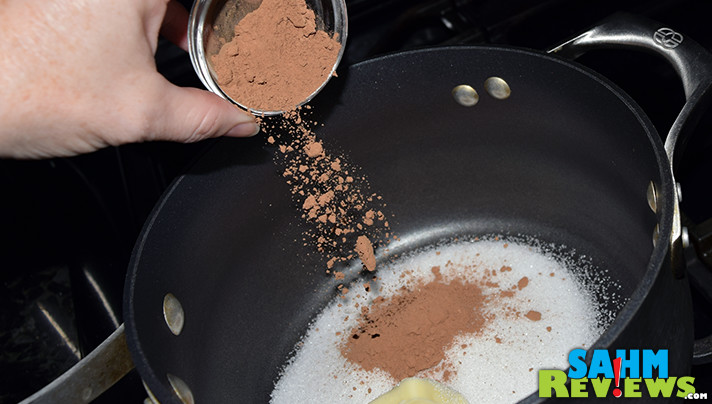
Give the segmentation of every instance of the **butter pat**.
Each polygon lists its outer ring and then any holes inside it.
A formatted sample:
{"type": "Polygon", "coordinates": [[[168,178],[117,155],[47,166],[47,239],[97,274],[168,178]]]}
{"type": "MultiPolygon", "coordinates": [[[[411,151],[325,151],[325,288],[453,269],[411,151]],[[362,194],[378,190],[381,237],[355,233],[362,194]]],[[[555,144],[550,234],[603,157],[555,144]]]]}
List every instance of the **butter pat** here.
{"type": "Polygon", "coordinates": [[[458,392],[440,383],[428,379],[412,378],[406,378],[390,391],[373,400],[370,404],[468,404],[468,401],[458,392]]]}

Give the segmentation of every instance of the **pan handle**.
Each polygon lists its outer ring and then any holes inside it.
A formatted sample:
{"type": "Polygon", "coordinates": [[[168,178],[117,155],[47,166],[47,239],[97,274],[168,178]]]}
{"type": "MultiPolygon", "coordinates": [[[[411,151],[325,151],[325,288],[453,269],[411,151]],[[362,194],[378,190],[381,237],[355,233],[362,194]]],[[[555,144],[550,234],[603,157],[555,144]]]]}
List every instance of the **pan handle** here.
{"type": "Polygon", "coordinates": [[[700,115],[708,104],[712,86],[712,55],[703,47],[693,40],[670,28],[659,23],[640,16],[621,12],[612,15],[593,28],[548,51],[570,58],[575,58],[593,49],[605,48],[609,49],[618,48],[648,51],[662,56],[672,65],[681,79],[687,101],[671,128],[665,140],[665,148],[673,169],[675,155],[680,155],[684,140],[698,122],[700,115]]]}
{"type": "MultiPolygon", "coordinates": [[[[643,17],[621,12],[612,15],[598,25],[554,48],[550,49],[548,53],[554,53],[571,58],[577,57],[592,49],[605,48],[618,48],[648,51],[660,55],[672,64],[682,81],[686,98],[686,102],[666,136],[665,147],[674,181],[675,157],[682,153],[689,137],[712,98],[712,56],[699,44],[676,31],[661,24],[643,17]]],[[[682,226],[679,204],[681,196],[679,185],[673,187],[674,199],[673,212],[674,216],[670,251],[673,272],[679,279],[685,275],[685,261],[683,250],[688,238],[686,231],[682,226]]]]}
{"type": "MultiPolygon", "coordinates": [[[[675,157],[681,155],[689,137],[712,99],[712,55],[702,46],[678,32],[661,24],[643,17],[620,12],[609,17],[593,28],[548,51],[570,58],[575,58],[592,49],[607,48],[619,48],[649,51],[662,56],[673,66],[682,81],[686,99],[685,103],[669,131],[665,141],[665,147],[674,181],[675,157]]],[[[673,225],[670,250],[673,273],[678,277],[684,276],[686,264],[683,251],[687,240],[686,230],[682,226],[679,204],[681,195],[679,185],[673,187],[674,198],[673,215],[673,225]]],[[[712,335],[704,339],[695,341],[693,363],[709,363],[712,357],[712,335]]]]}
{"type": "Polygon", "coordinates": [[[134,366],[127,346],[123,323],[117,330],[88,355],[54,381],[24,400],[19,404],[88,403],[96,398],[132,370],[134,366]]]}

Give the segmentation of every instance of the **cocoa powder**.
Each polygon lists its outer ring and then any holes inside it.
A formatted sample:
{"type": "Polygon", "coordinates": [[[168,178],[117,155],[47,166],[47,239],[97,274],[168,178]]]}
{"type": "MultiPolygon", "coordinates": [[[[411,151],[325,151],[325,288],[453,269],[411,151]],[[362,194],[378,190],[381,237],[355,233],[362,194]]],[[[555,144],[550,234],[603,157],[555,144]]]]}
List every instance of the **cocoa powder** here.
{"type": "Polygon", "coordinates": [[[519,290],[521,290],[527,286],[529,282],[529,281],[528,277],[524,276],[518,282],[517,286],[519,290]]]}
{"type": "Polygon", "coordinates": [[[341,46],[337,38],[331,37],[327,32],[318,29],[314,12],[308,8],[304,0],[263,0],[259,7],[242,18],[234,28],[234,36],[228,42],[224,37],[218,53],[209,58],[219,86],[233,100],[246,108],[259,111],[291,111],[316,91],[331,74],[338,57],[341,46]]]}
{"type": "Polygon", "coordinates": [[[385,214],[386,206],[381,196],[369,191],[370,186],[366,177],[359,174],[357,169],[345,156],[332,153],[324,142],[318,139],[314,129],[319,124],[308,118],[311,108],[307,106],[288,113],[279,118],[262,119],[263,130],[271,132],[275,143],[267,142],[277,147],[276,162],[281,169],[281,175],[289,186],[295,203],[301,211],[301,217],[310,226],[304,233],[303,243],[313,245],[318,252],[327,256],[326,267],[328,273],[341,263],[360,258],[365,268],[370,271],[376,270],[375,249],[388,243],[390,234],[389,229],[390,225],[385,214]]]}
{"type": "Polygon", "coordinates": [[[374,251],[371,241],[365,236],[362,235],[357,238],[355,250],[362,262],[368,271],[375,271],[376,262],[375,258],[374,251]]]}
{"type": "Polygon", "coordinates": [[[482,310],[485,300],[480,285],[463,279],[454,279],[447,283],[443,281],[437,266],[432,269],[436,277],[435,282],[419,282],[410,290],[403,288],[401,292],[387,299],[378,296],[369,308],[362,308],[362,316],[357,327],[352,330],[346,343],[342,348],[342,355],[368,371],[378,368],[387,372],[398,381],[438,365],[444,358],[445,352],[457,335],[468,333],[476,333],[482,330],[486,319],[482,310]]]}
{"type": "Polygon", "coordinates": [[[529,310],[525,315],[525,317],[533,321],[540,321],[542,317],[540,312],[532,310],[529,310]]]}

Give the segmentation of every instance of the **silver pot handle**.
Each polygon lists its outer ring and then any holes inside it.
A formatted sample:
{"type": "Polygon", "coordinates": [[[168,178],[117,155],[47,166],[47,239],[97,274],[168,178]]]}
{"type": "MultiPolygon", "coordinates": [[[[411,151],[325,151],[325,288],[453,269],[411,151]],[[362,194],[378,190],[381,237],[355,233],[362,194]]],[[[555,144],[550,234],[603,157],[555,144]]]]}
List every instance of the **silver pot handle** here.
{"type": "Polygon", "coordinates": [[[94,350],[57,379],[21,402],[19,404],[89,403],[113,385],[135,367],[133,363],[126,342],[124,331],[123,324],[94,350]]]}
{"type": "Polygon", "coordinates": [[[703,47],[693,40],[674,30],[661,24],[643,17],[624,13],[616,13],[595,27],[548,51],[570,58],[575,58],[592,49],[605,48],[616,48],[645,50],[662,56],[672,65],[682,81],[686,98],[686,102],[666,137],[665,148],[672,166],[674,161],[674,156],[681,153],[679,149],[687,135],[697,123],[699,115],[707,105],[712,84],[712,55],[703,47]]]}
{"type": "MultiPolygon", "coordinates": [[[[665,140],[665,148],[674,178],[676,156],[682,153],[688,138],[712,99],[712,55],[701,45],[680,33],[659,23],[646,18],[625,13],[616,13],[593,28],[550,50],[549,53],[555,53],[570,58],[575,58],[592,49],[607,48],[618,48],[650,51],[662,56],[672,65],[682,81],[686,98],[686,102],[669,131],[665,140]]],[[[674,197],[673,225],[670,252],[673,273],[678,277],[683,277],[685,273],[685,260],[683,251],[687,240],[686,230],[682,226],[679,204],[681,195],[679,185],[673,187],[674,197]]],[[[712,360],[712,335],[704,339],[695,341],[694,352],[694,363],[705,363],[712,360]]]]}
{"type": "Polygon", "coordinates": [[[548,51],[550,53],[556,53],[571,58],[575,58],[592,49],[603,48],[626,48],[647,50],[661,55],[671,63],[682,80],[686,97],[689,101],[697,91],[710,85],[712,81],[712,56],[701,46],[696,42],[676,31],[661,24],[643,17],[622,12],[617,13],[606,19],[595,27],[548,51]]]}
{"type": "MultiPolygon", "coordinates": [[[[676,157],[683,152],[685,143],[711,99],[712,90],[712,56],[699,44],[676,31],[652,20],[626,13],[616,13],[593,28],[548,51],[567,57],[575,58],[592,49],[605,48],[618,48],[644,50],[661,55],[672,64],[682,81],[686,98],[686,102],[669,131],[665,141],[665,149],[669,159],[671,171],[674,175],[676,157]]],[[[683,254],[683,246],[686,236],[681,224],[681,218],[679,206],[680,192],[679,187],[674,187],[674,216],[670,251],[673,271],[678,278],[684,276],[685,261],[683,254]]]]}

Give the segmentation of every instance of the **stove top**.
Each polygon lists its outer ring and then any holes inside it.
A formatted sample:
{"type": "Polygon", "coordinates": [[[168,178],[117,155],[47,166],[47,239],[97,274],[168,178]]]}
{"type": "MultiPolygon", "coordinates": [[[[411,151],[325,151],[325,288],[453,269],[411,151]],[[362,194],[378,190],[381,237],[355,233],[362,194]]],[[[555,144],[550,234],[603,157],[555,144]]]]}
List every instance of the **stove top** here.
{"type": "MultiPolygon", "coordinates": [[[[122,322],[121,303],[124,277],[132,247],[150,210],[170,183],[207,144],[182,145],[165,143],[152,143],[111,148],[76,158],[35,161],[0,160],[0,185],[4,191],[0,203],[4,215],[0,246],[0,277],[4,291],[0,297],[0,403],[19,401],[53,380],[99,344],[122,322]]],[[[494,44],[546,50],[619,10],[647,16],[677,29],[712,51],[711,3],[702,0],[602,1],[591,2],[554,0],[537,1],[439,0],[347,0],[350,30],[342,67],[391,52],[432,46],[494,44]]],[[[685,154],[678,174],[683,190],[682,208],[692,241],[687,253],[695,307],[696,337],[712,334],[712,147],[712,115],[703,119],[685,154]]],[[[666,133],[684,102],[683,90],[672,68],[655,56],[625,51],[610,50],[590,52],[578,61],[600,72],[630,94],[646,111],[660,133],[666,133]]],[[[180,86],[201,87],[185,52],[162,40],[156,58],[160,73],[180,86]]],[[[135,371],[94,402],[141,402],[146,396],[135,371]]],[[[697,391],[712,393],[712,364],[694,366],[697,391]]]]}

